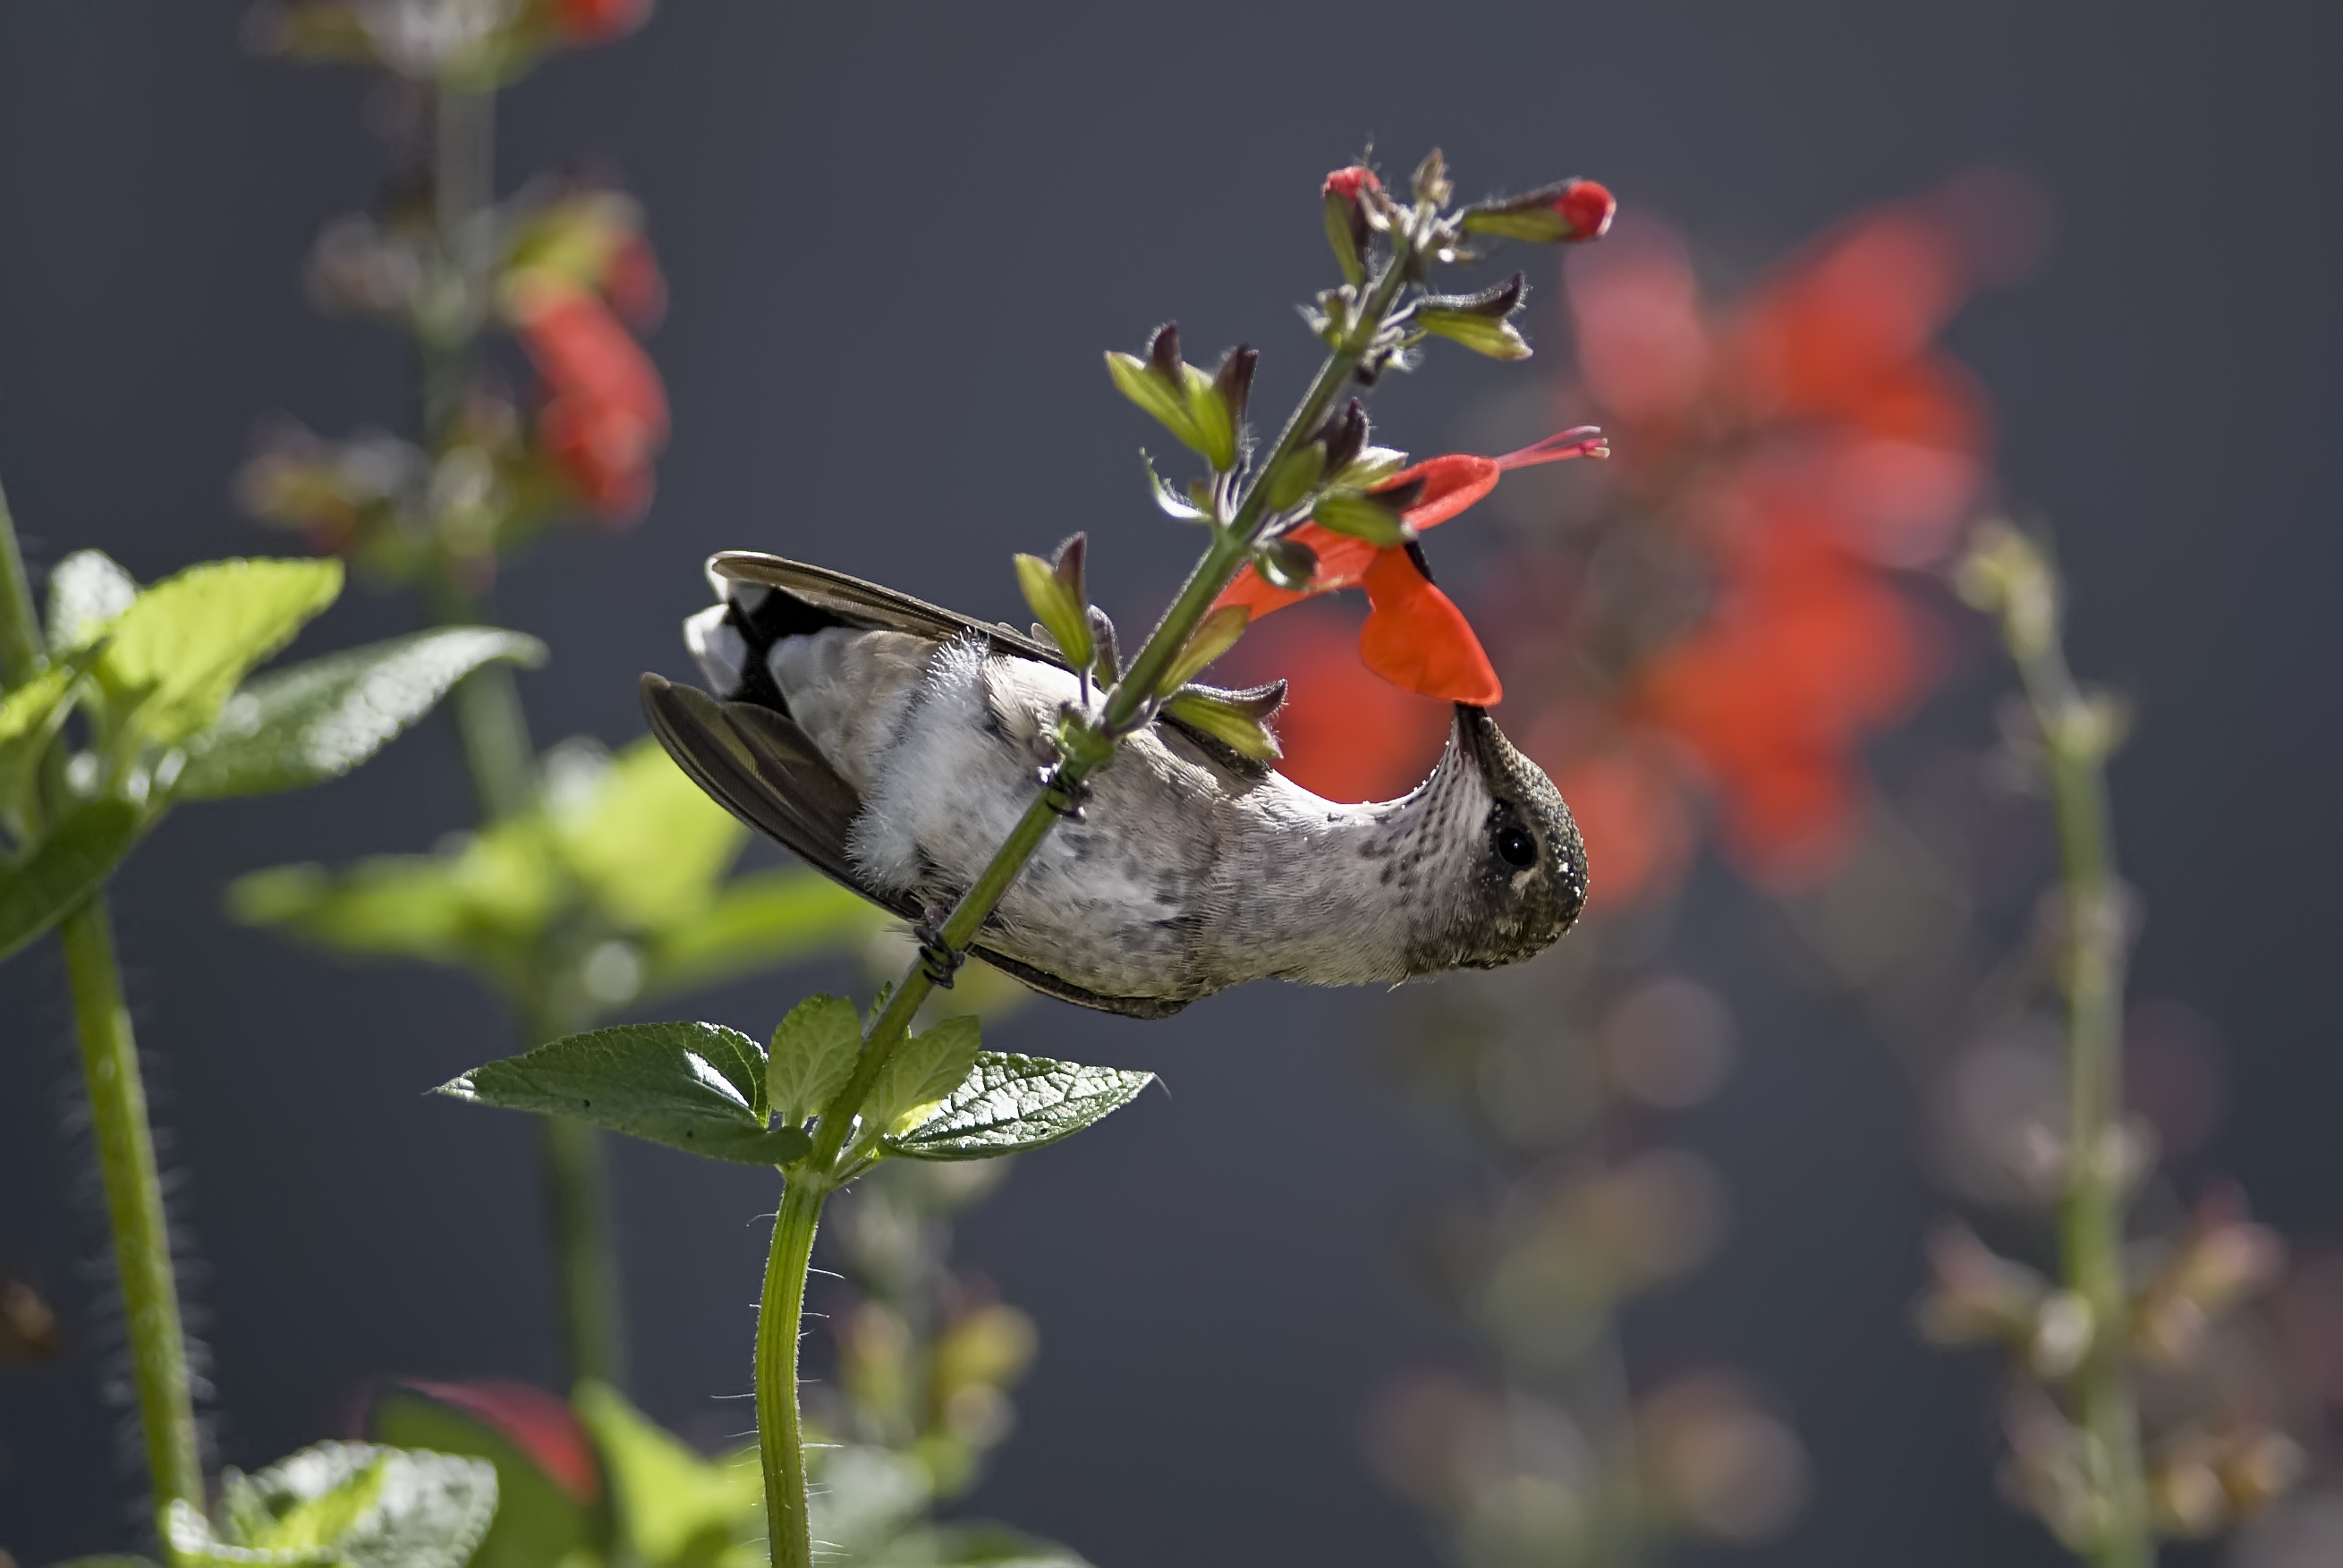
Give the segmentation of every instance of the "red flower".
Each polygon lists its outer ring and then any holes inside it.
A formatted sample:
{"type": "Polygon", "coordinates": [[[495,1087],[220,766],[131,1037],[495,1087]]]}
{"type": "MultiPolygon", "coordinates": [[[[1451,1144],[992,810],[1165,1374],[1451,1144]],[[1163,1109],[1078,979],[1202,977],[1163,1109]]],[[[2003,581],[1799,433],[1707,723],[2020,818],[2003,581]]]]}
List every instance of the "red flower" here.
{"type": "Polygon", "coordinates": [[[1609,228],[1616,213],[1616,199],[1604,185],[1589,179],[1574,179],[1567,182],[1552,206],[1569,225],[1573,241],[1602,237],[1609,228]]]}
{"type": "Polygon", "coordinates": [[[1322,188],[1325,193],[1336,196],[1348,202],[1357,203],[1365,193],[1382,191],[1380,180],[1372,170],[1361,166],[1353,166],[1329,173],[1322,188]]]}
{"type": "Polygon", "coordinates": [[[609,42],[639,27],[651,10],[651,0],[553,0],[551,17],[554,31],[568,44],[583,45],[609,42]]]}
{"type": "Polygon", "coordinates": [[[608,518],[628,518],[639,515],[651,495],[651,463],[668,435],[668,408],[662,385],[647,356],[597,295],[547,273],[528,278],[514,290],[514,309],[523,343],[550,393],[538,418],[539,441],[546,456],[591,505],[608,518]]]}
{"type": "Polygon", "coordinates": [[[397,1386],[463,1412],[508,1440],[553,1482],[580,1503],[591,1505],[602,1495],[602,1475],[590,1440],[570,1404],[558,1397],[529,1385],[508,1380],[486,1379],[459,1383],[407,1380],[397,1386]]]}
{"type": "MultiPolygon", "coordinates": [[[[1248,607],[1255,619],[1302,598],[1355,586],[1365,588],[1371,608],[1359,642],[1365,667],[1404,689],[1440,699],[1486,707],[1502,699],[1502,686],[1483,648],[1460,608],[1433,583],[1405,546],[1382,548],[1308,520],[1287,536],[1312,548],[1320,563],[1308,588],[1292,591],[1274,587],[1249,564],[1223,591],[1213,607],[1233,604],[1248,607]]],[[[1422,486],[1401,517],[1413,536],[1449,519],[1489,494],[1506,469],[1582,457],[1606,457],[1608,448],[1594,427],[1584,426],[1499,458],[1452,454],[1413,466],[1373,487],[1378,493],[1422,486]]]]}

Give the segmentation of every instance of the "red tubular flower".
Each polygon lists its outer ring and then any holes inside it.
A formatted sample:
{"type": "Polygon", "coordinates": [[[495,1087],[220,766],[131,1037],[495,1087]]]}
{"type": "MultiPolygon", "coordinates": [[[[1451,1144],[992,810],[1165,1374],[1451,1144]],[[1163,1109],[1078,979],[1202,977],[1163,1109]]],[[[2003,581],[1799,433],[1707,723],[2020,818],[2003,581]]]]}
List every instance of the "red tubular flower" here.
{"type": "Polygon", "coordinates": [[[566,42],[575,45],[588,45],[609,42],[640,27],[651,9],[651,0],[552,0],[551,19],[554,31],[566,42]]]}
{"type": "Polygon", "coordinates": [[[638,516],[649,500],[652,461],[667,438],[669,414],[663,387],[649,358],[598,297],[564,279],[540,275],[514,290],[514,308],[522,341],[550,394],[538,417],[539,439],[546,456],[595,508],[609,518],[638,516]]]}
{"type": "Polygon", "coordinates": [[[568,1402],[532,1386],[509,1380],[486,1379],[462,1382],[404,1382],[397,1386],[460,1412],[495,1431],[518,1448],[547,1476],[578,1503],[589,1505],[600,1500],[603,1478],[588,1436],[568,1402]]]}
{"type": "MultiPolygon", "coordinates": [[[[1365,667],[1404,689],[1452,702],[1491,707],[1502,699],[1502,686],[1480,641],[1460,609],[1431,580],[1406,546],[1383,548],[1310,521],[1289,535],[1316,551],[1319,566],[1308,588],[1297,591],[1276,588],[1248,565],[1219,597],[1214,606],[1242,605],[1257,618],[1304,598],[1360,585],[1366,589],[1371,608],[1359,644],[1365,667]]],[[[1595,428],[1582,426],[1501,457],[1451,454],[1411,467],[1373,487],[1379,493],[1422,486],[1401,517],[1412,536],[1450,519],[1489,494],[1507,469],[1577,457],[1607,456],[1608,447],[1595,428]]]]}

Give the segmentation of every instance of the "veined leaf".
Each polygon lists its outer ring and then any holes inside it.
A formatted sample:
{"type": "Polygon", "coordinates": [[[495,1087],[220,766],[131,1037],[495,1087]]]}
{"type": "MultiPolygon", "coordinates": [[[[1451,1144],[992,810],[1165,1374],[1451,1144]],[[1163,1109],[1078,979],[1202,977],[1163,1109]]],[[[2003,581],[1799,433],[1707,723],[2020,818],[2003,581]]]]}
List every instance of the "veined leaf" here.
{"type": "Polygon", "coordinates": [[[206,799],[256,794],[302,787],[343,775],[363,763],[438,702],[459,678],[497,658],[535,666],[546,657],[542,643],[520,634],[484,628],[434,628],[317,659],[261,677],[226,700],[216,720],[188,741],[186,763],[172,787],[179,799],[206,799]]]}
{"type": "Polygon", "coordinates": [[[0,863],[0,960],[29,943],[95,892],[138,837],[144,819],[136,809],[114,798],[82,802],[67,812],[21,861],[0,863]]]}
{"type": "Polygon", "coordinates": [[[1153,1074],[1003,1053],[982,1052],[970,1071],[934,1113],[914,1130],[884,1141],[890,1152],[911,1157],[941,1160],[983,1159],[1043,1147],[1073,1134],[1131,1101],[1153,1078],[1153,1074]]]}
{"type": "Polygon", "coordinates": [[[497,1475],[484,1460],[357,1443],[331,1442],[312,1446],[248,1478],[231,1469],[222,1478],[221,1522],[216,1525],[189,1502],[175,1501],[166,1513],[164,1532],[173,1558],[184,1568],[465,1568],[487,1532],[497,1509],[497,1475]]]}
{"type": "Polygon", "coordinates": [[[810,1141],[796,1128],[768,1128],[765,1049],[749,1037],[722,1026],[690,1021],[619,1026],[566,1037],[517,1057],[491,1062],[441,1086],[439,1092],[483,1104],[559,1115],[708,1157],[754,1164],[780,1165],[805,1154],[810,1141]]]}
{"type": "Polygon", "coordinates": [[[331,560],[232,559],[194,566],[144,590],[122,613],[96,667],[100,680],[126,720],[157,744],[176,745],[211,723],[247,671],[286,644],[302,625],[335,600],[344,582],[341,564],[331,560]]]}
{"type": "Polygon", "coordinates": [[[775,1117],[782,1125],[796,1126],[820,1110],[850,1077],[862,1046],[862,1026],[853,1003],[846,998],[822,993],[798,1003],[777,1027],[766,1066],[769,1101],[775,1117]]]}

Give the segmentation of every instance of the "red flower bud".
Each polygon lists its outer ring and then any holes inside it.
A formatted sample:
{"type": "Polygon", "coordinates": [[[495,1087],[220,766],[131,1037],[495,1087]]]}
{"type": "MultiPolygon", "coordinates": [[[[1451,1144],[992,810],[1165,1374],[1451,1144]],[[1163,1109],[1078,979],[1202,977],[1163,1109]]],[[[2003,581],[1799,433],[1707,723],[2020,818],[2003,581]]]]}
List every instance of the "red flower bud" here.
{"type": "Polygon", "coordinates": [[[1606,232],[1616,213],[1616,202],[1612,193],[1599,182],[1584,179],[1567,181],[1553,206],[1572,227],[1568,239],[1578,240],[1597,238],[1606,232]]]}
{"type": "Polygon", "coordinates": [[[593,45],[610,41],[638,28],[649,15],[652,0],[555,0],[550,15],[554,30],[563,40],[573,45],[593,45]]]}
{"type": "Polygon", "coordinates": [[[1546,243],[1584,241],[1602,236],[1615,216],[1616,200],[1604,186],[1589,179],[1570,179],[1513,197],[1479,204],[1464,210],[1461,221],[1465,231],[1546,243]]]}
{"type": "Polygon", "coordinates": [[[1349,202],[1357,202],[1367,192],[1380,192],[1382,188],[1379,179],[1372,170],[1361,166],[1353,166],[1331,172],[1324,181],[1323,191],[1349,202]]]}

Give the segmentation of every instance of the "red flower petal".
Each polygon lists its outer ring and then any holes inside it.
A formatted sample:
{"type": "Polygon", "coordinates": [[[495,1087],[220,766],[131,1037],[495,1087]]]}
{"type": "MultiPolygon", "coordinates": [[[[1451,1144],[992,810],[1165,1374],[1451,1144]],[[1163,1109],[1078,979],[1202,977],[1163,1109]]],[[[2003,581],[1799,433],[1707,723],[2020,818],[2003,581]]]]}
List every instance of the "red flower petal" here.
{"type": "Polygon", "coordinates": [[[1372,609],[1361,635],[1361,653],[1368,668],[1406,689],[1451,701],[1490,707],[1502,699],[1502,687],[1482,645],[1460,609],[1425,578],[1403,550],[1382,551],[1364,578],[1372,609]]]}
{"type": "Polygon", "coordinates": [[[1503,471],[1497,459],[1473,455],[1456,454],[1435,457],[1407,468],[1375,487],[1379,491],[1393,489],[1421,478],[1426,486],[1415,503],[1403,514],[1406,524],[1420,532],[1453,518],[1488,494],[1497,484],[1503,471]]]}
{"type": "Polygon", "coordinates": [[[1315,595],[1356,586],[1365,578],[1377,553],[1376,547],[1363,540],[1335,533],[1313,522],[1305,522],[1287,536],[1310,547],[1319,557],[1319,569],[1307,590],[1282,590],[1262,578],[1252,565],[1248,564],[1214,601],[1213,609],[1235,603],[1252,610],[1255,618],[1315,595]]]}

